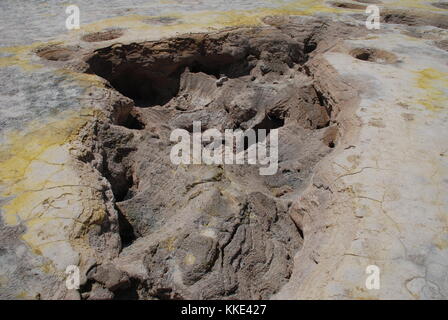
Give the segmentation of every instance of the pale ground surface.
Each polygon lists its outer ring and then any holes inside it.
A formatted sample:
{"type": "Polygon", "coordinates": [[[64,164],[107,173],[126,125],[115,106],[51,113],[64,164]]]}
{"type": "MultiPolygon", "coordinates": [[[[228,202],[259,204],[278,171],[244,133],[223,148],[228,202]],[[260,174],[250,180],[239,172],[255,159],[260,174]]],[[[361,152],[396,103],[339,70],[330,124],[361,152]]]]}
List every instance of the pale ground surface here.
{"type": "MultiPolygon", "coordinates": [[[[448,126],[448,52],[434,46],[434,40],[448,40],[447,30],[430,27],[415,28],[424,35],[418,38],[404,35],[399,25],[382,25],[382,31],[360,39],[347,40],[341,48],[332,48],[323,58],[351,83],[359,85],[360,105],[356,112],[359,119],[351,123],[356,129],[349,129],[334,153],[322,163],[315,177],[331,191],[330,200],[304,220],[321,218],[321,222],[305,228],[305,248],[298,253],[292,279],[275,297],[288,299],[301,298],[437,298],[448,298],[448,126]],[[382,49],[395,54],[401,62],[397,64],[383,64],[357,60],[348,54],[348,48],[361,47],[382,49]],[[381,290],[365,289],[366,267],[373,264],[381,268],[381,290]]],[[[3,235],[0,239],[0,296],[10,298],[46,298],[43,292],[59,287],[66,265],[79,264],[87,268],[94,254],[88,246],[83,226],[102,220],[111,210],[104,200],[111,197],[104,189],[105,180],[72,159],[73,143],[80,128],[91,120],[94,113],[84,98],[92,86],[102,87],[103,81],[93,76],[84,76],[46,66],[32,51],[51,42],[78,45],[86,49],[106,46],[112,43],[151,40],[192,31],[207,31],[229,26],[259,25],[263,16],[283,14],[331,14],[355,11],[333,8],[320,1],[193,1],[87,1],[80,1],[82,30],[68,33],[64,27],[66,5],[59,1],[1,1],[0,43],[0,125],[2,137],[0,177],[2,188],[2,215],[3,235]],[[79,40],[81,35],[114,27],[126,29],[123,37],[109,42],[86,43],[79,40]],[[156,19],[159,15],[170,19],[156,19]]],[[[412,8],[443,13],[447,11],[430,6],[427,1],[383,1],[386,6],[412,8]]],[[[303,202],[315,201],[315,187],[311,184],[303,202]]],[[[112,245],[119,240],[111,236],[104,246],[112,245]]]]}
{"type": "MultiPolygon", "coordinates": [[[[336,178],[325,182],[334,194],[347,193],[352,202],[342,205],[334,203],[331,210],[343,220],[344,212],[349,212],[355,218],[345,227],[354,233],[344,235],[338,217],[330,227],[341,233],[334,241],[346,244],[341,248],[334,245],[324,250],[328,256],[321,254],[313,275],[305,277],[304,283],[298,286],[300,298],[380,298],[384,299],[407,298],[446,298],[448,286],[447,258],[448,254],[447,213],[448,199],[445,191],[448,186],[446,153],[448,136],[446,104],[448,81],[447,53],[402,35],[392,34],[371,39],[348,41],[349,47],[373,47],[395,53],[404,63],[400,66],[374,65],[354,60],[342,52],[329,52],[324,57],[347,79],[361,82],[366,90],[361,93],[360,109],[356,112],[361,122],[360,134],[357,141],[347,143],[354,146],[334,156],[328,163],[336,178]],[[381,268],[381,290],[366,290],[363,282],[366,277],[365,268],[372,264],[381,268]],[[322,274],[328,274],[328,278],[322,281],[322,274]]],[[[286,290],[279,297],[286,298],[291,291],[286,290]]]]}

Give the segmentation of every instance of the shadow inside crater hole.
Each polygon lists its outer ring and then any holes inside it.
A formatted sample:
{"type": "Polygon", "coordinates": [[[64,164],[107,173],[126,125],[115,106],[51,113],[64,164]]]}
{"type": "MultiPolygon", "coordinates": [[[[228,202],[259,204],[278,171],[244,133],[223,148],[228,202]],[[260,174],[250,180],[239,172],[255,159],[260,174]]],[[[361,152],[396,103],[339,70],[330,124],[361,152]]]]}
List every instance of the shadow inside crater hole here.
{"type": "MultiPolygon", "coordinates": [[[[275,129],[279,129],[285,125],[285,118],[284,114],[279,114],[272,112],[266,114],[263,120],[258,124],[253,127],[252,130],[245,131],[239,128],[235,130],[242,130],[245,134],[240,138],[245,141],[239,141],[242,143],[244,151],[248,150],[252,145],[261,142],[265,141],[269,136],[271,130],[275,129]],[[261,134],[259,130],[265,130],[265,134],[261,134]]],[[[219,144],[225,143],[224,141],[220,141],[219,144]]],[[[192,128],[190,128],[189,132],[192,133],[192,128]]]]}
{"type": "MultiPolygon", "coordinates": [[[[271,130],[276,129],[283,127],[285,123],[285,119],[283,113],[282,115],[273,112],[266,114],[265,118],[258,124],[252,129],[255,131],[256,140],[255,138],[255,143],[263,142],[269,135],[271,130]],[[260,136],[260,129],[266,130],[266,135],[260,136]]],[[[251,145],[249,139],[245,136],[244,146],[244,150],[247,150],[251,145]]]]}
{"type": "Polygon", "coordinates": [[[119,124],[129,129],[136,130],[141,130],[145,128],[145,125],[138,115],[136,115],[131,112],[126,118],[124,122],[119,124]]]}
{"type": "Polygon", "coordinates": [[[110,61],[99,56],[93,56],[88,62],[90,66],[88,72],[96,74],[108,80],[115,89],[125,96],[131,98],[137,107],[149,107],[157,105],[163,105],[167,103],[178,94],[180,85],[180,78],[185,69],[189,67],[190,72],[197,73],[202,72],[215,77],[217,79],[225,76],[229,78],[237,78],[249,74],[252,67],[245,57],[236,57],[229,55],[222,54],[216,55],[203,55],[199,53],[195,56],[183,59],[179,62],[173,62],[172,59],[157,59],[151,63],[152,57],[142,56],[140,61],[136,62],[130,62],[125,58],[112,68],[110,61]]]}

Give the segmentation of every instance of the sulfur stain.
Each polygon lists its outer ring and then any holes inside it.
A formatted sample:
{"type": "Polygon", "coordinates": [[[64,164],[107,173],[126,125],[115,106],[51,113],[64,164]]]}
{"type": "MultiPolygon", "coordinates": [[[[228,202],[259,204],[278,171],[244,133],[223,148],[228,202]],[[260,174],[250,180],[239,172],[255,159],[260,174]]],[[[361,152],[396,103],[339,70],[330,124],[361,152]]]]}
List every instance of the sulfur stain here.
{"type": "Polygon", "coordinates": [[[170,252],[175,250],[176,237],[169,237],[169,238],[165,240],[162,244],[162,245],[166,250],[170,251],[170,252]]]}
{"type": "MultiPolygon", "coordinates": [[[[249,10],[209,11],[204,11],[189,13],[175,13],[165,14],[181,22],[168,25],[156,25],[148,23],[148,18],[160,18],[160,16],[154,16],[132,15],[122,16],[106,19],[89,24],[82,25],[79,30],[72,30],[66,35],[70,38],[76,37],[80,37],[84,34],[88,33],[104,31],[106,29],[119,27],[131,33],[138,37],[142,33],[146,40],[151,38],[158,39],[163,37],[172,36],[180,32],[184,33],[191,32],[202,32],[211,29],[217,29],[229,27],[244,26],[255,26],[263,24],[262,19],[267,16],[274,15],[310,15],[320,12],[338,12],[347,11],[346,9],[329,7],[324,1],[320,0],[315,1],[309,0],[301,0],[286,3],[275,1],[278,7],[270,8],[261,8],[249,10]]],[[[37,42],[30,45],[11,47],[2,47],[0,50],[5,56],[0,57],[0,67],[14,66],[18,66],[27,71],[32,71],[43,67],[44,66],[31,61],[35,50],[45,45],[55,45],[64,43],[60,41],[53,41],[51,42],[37,42]]]]}
{"type": "Polygon", "coordinates": [[[185,257],[184,261],[186,265],[190,266],[194,264],[196,260],[196,257],[190,253],[188,253],[185,257]]]}
{"type": "Polygon", "coordinates": [[[262,18],[272,15],[311,15],[320,12],[335,12],[351,11],[346,9],[329,7],[323,0],[300,0],[284,4],[279,2],[278,7],[270,8],[262,8],[243,10],[213,11],[213,10],[190,13],[183,13],[173,12],[165,15],[182,22],[171,25],[152,25],[147,23],[149,17],[156,20],[157,16],[152,16],[132,15],[116,17],[83,26],[80,32],[97,32],[106,29],[119,26],[126,29],[142,30],[146,30],[161,36],[174,31],[191,32],[196,29],[232,27],[241,26],[253,26],[262,24],[262,18]]]}
{"type": "Polygon", "coordinates": [[[440,250],[444,250],[448,249],[448,238],[446,237],[446,233],[442,234],[438,234],[433,240],[433,244],[440,250]]]}
{"type": "Polygon", "coordinates": [[[433,111],[439,111],[445,109],[448,103],[448,97],[447,93],[448,83],[448,73],[442,72],[432,68],[428,68],[415,72],[417,75],[416,81],[417,83],[417,87],[421,89],[425,92],[418,102],[422,105],[428,110],[433,111]]]}
{"type": "MultiPolygon", "coordinates": [[[[93,90],[91,89],[105,87],[107,81],[103,79],[94,74],[82,73],[76,72],[66,69],[59,69],[55,71],[55,72],[73,80],[77,82],[77,85],[86,89],[93,90]]],[[[88,109],[84,110],[84,112],[88,112],[93,110],[87,110],[88,109]]]]}
{"type": "MultiPolygon", "coordinates": [[[[79,130],[92,119],[94,113],[89,110],[63,112],[58,118],[44,124],[30,123],[28,130],[21,132],[11,132],[6,136],[4,145],[0,149],[0,171],[1,197],[5,199],[2,209],[3,218],[6,224],[13,225],[20,223],[26,227],[26,231],[21,237],[30,247],[35,254],[47,257],[55,264],[57,270],[64,269],[64,263],[75,262],[79,260],[78,253],[73,249],[84,245],[79,240],[86,236],[86,228],[94,224],[101,224],[106,214],[106,210],[101,200],[100,193],[84,182],[82,178],[72,164],[72,158],[70,152],[70,142],[79,135],[79,130]]],[[[48,266],[42,270],[52,270],[48,266]]]]}
{"type": "MultiPolygon", "coordinates": [[[[251,26],[263,25],[262,19],[268,16],[277,16],[294,15],[307,16],[319,13],[336,13],[353,12],[348,8],[338,8],[332,7],[323,0],[301,0],[286,2],[278,1],[269,1],[273,7],[261,7],[256,9],[220,11],[215,10],[192,12],[176,12],[166,13],[162,16],[146,16],[135,14],[115,17],[88,24],[81,25],[80,30],[73,30],[67,33],[68,38],[78,38],[87,33],[100,32],[107,29],[119,27],[136,38],[142,36],[147,40],[171,36],[178,33],[203,32],[212,29],[220,29],[228,27],[251,26]],[[167,25],[151,24],[148,19],[156,20],[168,16],[178,22],[167,25]]],[[[21,67],[25,70],[30,71],[43,67],[30,61],[31,57],[30,52],[45,44],[58,44],[62,42],[52,42],[44,43],[38,42],[27,46],[9,47],[0,48],[0,52],[8,55],[0,58],[0,67],[16,65],[21,67]]],[[[401,0],[387,4],[387,6],[396,7],[423,8],[435,10],[440,10],[423,1],[401,0]]],[[[168,4],[172,1],[165,1],[160,4],[168,4]]]]}
{"type": "MultiPolygon", "coordinates": [[[[72,135],[76,134],[81,126],[85,124],[87,119],[80,117],[73,111],[61,113],[61,120],[55,120],[44,125],[40,125],[36,122],[31,122],[28,129],[25,134],[18,131],[9,132],[6,136],[6,142],[0,148],[0,183],[3,185],[10,185],[6,192],[3,192],[3,196],[10,196],[22,190],[26,190],[24,186],[20,184],[25,176],[26,171],[32,162],[37,159],[47,150],[54,146],[60,146],[69,141],[72,135]]],[[[61,156],[55,154],[56,159],[61,156]]]]}
{"type": "Polygon", "coordinates": [[[62,43],[59,41],[52,41],[50,42],[36,42],[29,45],[18,46],[8,47],[1,47],[0,51],[4,56],[0,56],[0,68],[4,67],[13,66],[17,66],[21,68],[26,71],[33,71],[42,68],[43,66],[42,64],[34,63],[31,60],[33,53],[39,48],[45,45],[57,45],[62,43]]]}
{"type": "Polygon", "coordinates": [[[30,299],[30,297],[27,292],[23,291],[19,293],[16,297],[17,299],[22,300],[26,300],[30,299]]]}

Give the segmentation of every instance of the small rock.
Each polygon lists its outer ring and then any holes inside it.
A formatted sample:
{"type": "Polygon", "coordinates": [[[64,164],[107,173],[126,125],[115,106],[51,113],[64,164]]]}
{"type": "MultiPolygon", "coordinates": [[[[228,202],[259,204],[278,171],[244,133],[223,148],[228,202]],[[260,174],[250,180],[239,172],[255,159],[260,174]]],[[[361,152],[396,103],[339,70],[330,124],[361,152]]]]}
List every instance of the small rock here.
{"type": "Polygon", "coordinates": [[[101,265],[89,272],[88,277],[90,279],[92,279],[104,285],[108,289],[114,291],[121,287],[127,286],[129,283],[129,279],[127,275],[123,272],[117,269],[111,264],[107,264],[105,265],[101,265]]]}
{"type": "Polygon", "coordinates": [[[224,83],[225,82],[229,80],[228,77],[224,76],[225,77],[222,77],[216,81],[216,85],[219,87],[223,85],[224,83]]]}

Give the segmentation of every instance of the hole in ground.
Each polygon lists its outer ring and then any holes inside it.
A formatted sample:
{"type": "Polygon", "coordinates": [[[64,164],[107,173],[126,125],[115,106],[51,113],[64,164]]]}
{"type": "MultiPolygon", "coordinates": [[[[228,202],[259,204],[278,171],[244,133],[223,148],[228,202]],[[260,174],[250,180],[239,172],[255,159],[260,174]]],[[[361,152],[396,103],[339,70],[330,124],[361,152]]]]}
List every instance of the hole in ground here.
{"type": "MultiPolygon", "coordinates": [[[[256,143],[262,142],[266,137],[267,139],[272,129],[277,129],[284,126],[285,122],[284,115],[279,114],[274,111],[270,111],[272,112],[266,114],[264,118],[260,123],[253,127],[254,132],[255,131],[256,143]],[[258,129],[266,129],[266,136],[260,137],[258,129]]],[[[247,150],[251,145],[247,136],[244,136],[244,150],[247,150]]]]}
{"type": "Polygon", "coordinates": [[[397,62],[398,60],[395,54],[383,50],[372,48],[357,48],[350,51],[350,55],[351,55],[357,59],[364,61],[379,63],[386,64],[391,64],[397,62]]]}
{"type": "Polygon", "coordinates": [[[139,281],[131,277],[129,286],[123,288],[117,289],[119,290],[114,291],[114,300],[138,300],[139,298],[138,290],[139,286],[139,281]]]}
{"type": "Polygon", "coordinates": [[[36,50],[36,54],[40,57],[47,60],[54,61],[67,61],[73,58],[74,54],[75,54],[77,49],[73,47],[65,47],[53,45],[43,47],[36,50]]]}
{"type": "MultiPolygon", "coordinates": [[[[324,119],[317,129],[328,124],[327,113],[331,114],[331,99],[326,90],[314,93],[313,88],[300,88],[301,93],[293,96],[294,103],[286,103],[290,97],[289,90],[284,100],[276,97],[283,88],[284,72],[303,72],[288,65],[290,54],[296,54],[298,46],[288,44],[297,41],[289,37],[282,40],[280,32],[270,29],[265,32],[277,32],[266,42],[259,41],[249,32],[240,44],[251,41],[262,47],[259,60],[269,67],[269,74],[263,82],[252,84],[246,74],[257,75],[259,64],[255,70],[247,60],[248,52],[237,54],[239,46],[226,44],[226,52],[232,52],[233,56],[215,53],[222,52],[220,46],[207,46],[177,38],[148,45],[117,45],[101,50],[89,60],[90,70],[107,79],[119,90],[145,106],[163,104],[178,95],[180,76],[187,67],[193,72],[204,72],[217,78],[224,75],[241,79],[228,81],[235,84],[231,91],[226,83],[219,89],[211,77],[205,77],[204,83],[192,98],[181,100],[193,105],[205,96],[211,100],[226,95],[243,105],[257,110],[244,122],[251,127],[255,116],[258,123],[253,129],[266,129],[268,135],[274,129],[284,126],[286,117],[291,125],[291,135],[300,134],[306,130],[307,137],[302,144],[311,148],[305,164],[295,162],[300,155],[302,143],[293,138],[289,140],[293,148],[285,148],[280,153],[288,162],[291,158],[291,172],[262,180],[256,179],[268,188],[282,187],[286,195],[300,192],[301,180],[305,181],[314,164],[322,157],[320,137],[323,132],[310,130],[301,123],[309,119],[324,119]],[[254,99],[243,99],[237,95],[245,89],[245,83],[250,87],[265,87],[270,90],[253,90],[254,99]],[[295,174],[298,164],[305,169],[302,175],[295,174]],[[272,86],[277,86],[277,90],[271,91],[272,86]]],[[[204,242],[202,238],[196,241],[193,236],[197,231],[190,228],[185,217],[171,200],[175,197],[195,201],[189,195],[175,194],[179,189],[172,186],[192,180],[193,174],[185,170],[185,179],[167,180],[170,166],[157,166],[158,158],[141,156],[164,151],[169,145],[138,143],[139,152],[132,159],[127,159],[125,150],[118,150],[123,146],[129,146],[138,140],[115,137],[130,132],[121,128],[114,134],[104,135],[111,140],[105,151],[105,156],[110,162],[108,177],[120,209],[119,226],[124,248],[135,240],[134,228],[140,238],[154,232],[153,225],[165,223],[163,216],[176,215],[177,222],[182,229],[184,242],[172,244],[174,251],[141,252],[148,264],[148,276],[143,280],[136,281],[128,288],[115,293],[115,299],[157,298],[162,299],[172,299],[181,295],[185,297],[238,298],[267,298],[279,290],[285,279],[289,277],[293,262],[291,258],[301,245],[303,230],[294,228],[293,223],[280,214],[264,216],[276,211],[277,206],[270,197],[252,191],[248,184],[246,191],[251,192],[243,205],[251,208],[240,212],[259,213],[269,230],[260,237],[260,247],[280,236],[282,251],[273,264],[282,266],[280,277],[273,280],[265,270],[258,270],[254,278],[250,277],[266,255],[262,251],[259,258],[245,251],[241,244],[245,242],[246,232],[238,232],[241,221],[237,222],[228,241],[225,246],[237,253],[234,258],[225,256],[225,248],[205,247],[203,253],[211,252],[215,258],[217,249],[220,253],[221,259],[214,260],[194,278],[203,289],[199,291],[190,285],[182,291],[172,285],[173,270],[167,262],[171,257],[184,261],[179,249],[189,252],[204,242]],[[129,168],[135,168],[134,179],[151,179],[151,188],[145,189],[144,184],[133,186],[134,182],[129,168]],[[225,292],[221,291],[223,270],[225,279],[235,275],[237,279],[225,292]],[[137,210],[129,199],[133,192],[138,193],[137,210]],[[207,283],[208,278],[217,279],[207,283]],[[149,283],[151,288],[145,288],[149,283]]],[[[231,117],[233,109],[238,107],[228,102],[230,112],[221,112],[225,103],[209,104],[204,107],[212,125],[212,120],[226,120],[225,127],[238,128],[242,123],[240,115],[231,117]]],[[[156,108],[141,110],[147,124],[156,127],[165,125],[178,112],[174,107],[176,100],[168,108],[156,108]]],[[[225,218],[228,208],[220,193],[213,193],[213,203],[220,202],[214,209],[214,215],[225,218]]],[[[134,122],[140,119],[133,113],[133,118],[123,121],[124,125],[131,128],[142,126],[134,122]]],[[[260,228],[248,224],[247,241],[252,234],[256,235],[260,228]]],[[[202,114],[185,112],[189,117],[186,122],[202,119],[202,114]]],[[[241,170],[241,181],[251,181],[251,173],[241,170]]],[[[317,44],[309,39],[306,51],[312,52],[317,44]]],[[[151,130],[147,129],[134,135],[141,137],[148,135],[151,130]]],[[[195,75],[190,81],[197,81],[200,75],[195,75]]],[[[330,146],[333,140],[332,136],[325,144],[330,146]]],[[[174,237],[180,236],[173,228],[174,237]]],[[[206,215],[197,218],[206,221],[206,215]]],[[[308,34],[301,39],[312,38],[308,34]]],[[[293,93],[299,88],[290,88],[293,93]]],[[[153,241],[149,236],[145,241],[153,241]]],[[[185,271],[186,278],[191,276],[185,271]]],[[[258,56],[252,50],[251,55],[258,56]]],[[[220,183],[221,178],[213,182],[220,183]]]]}
{"type": "Polygon", "coordinates": [[[400,24],[412,26],[432,26],[444,29],[448,29],[448,20],[446,15],[427,12],[412,12],[408,10],[383,10],[381,16],[381,22],[385,23],[396,24],[400,24]]]}
{"type": "MultiPolygon", "coordinates": [[[[127,247],[133,243],[137,238],[137,236],[132,225],[127,218],[122,212],[118,204],[123,201],[132,197],[132,192],[129,190],[133,187],[134,183],[131,173],[121,171],[119,172],[111,172],[108,168],[104,173],[104,177],[109,181],[115,200],[115,208],[117,212],[118,216],[118,220],[119,234],[120,236],[122,249],[127,247]]],[[[128,150],[117,153],[114,158],[114,162],[121,162],[123,157],[127,156],[132,150],[128,150]]]]}
{"type": "Polygon", "coordinates": [[[129,129],[136,130],[141,130],[145,128],[145,124],[144,123],[141,119],[141,116],[138,114],[134,114],[132,111],[127,117],[124,122],[119,125],[121,125],[129,129]]]}
{"type": "Polygon", "coordinates": [[[337,2],[330,2],[330,5],[337,8],[352,9],[363,10],[367,7],[364,5],[351,3],[337,2]]]}
{"type": "Polygon", "coordinates": [[[116,202],[120,202],[129,199],[133,196],[132,188],[134,185],[134,181],[131,161],[127,158],[137,149],[134,147],[119,147],[121,146],[114,147],[114,145],[120,143],[115,140],[105,142],[107,146],[105,149],[102,171],[103,176],[109,181],[116,202]]]}
{"type": "Polygon", "coordinates": [[[448,9],[448,2],[435,2],[437,3],[432,3],[431,5],[438,8],[443,9],[448,9]]]}
{"type": "Polygon", "coordinates": [[[132,176],[124,172],[112,173],[107,171],[105,174],[106,179],[111,183],[112,189],[116,202],[121,202],[129,198],[130,198],[130,189],[133,185],[133,181],[132,176]]]}
{"type": "Polygon", "coordinates": [[[119,38],[120,37],[124,34],[122,30],[116,29],[112,29],[114,30],[109,30],[98,32],[90,33],[85,35],[81,37],[81,41],[82,40],[86,42],[96,42],[107,41],[119,38]]]}
{"type": "Polygon", "coordinates": [[[127,247],[133,243],[137,238],[137,237],[131,224],[125,216],[124,216],[119,208],[117,208],[118,215],[119,233],[121,239],[122,249],[127,247]]]}
{"type": "Polygon", "coordinates": [[[235,78],[250,74],[253,66],[246,60],[246,56],[234,56],[227,54],[216,54],[204,52],[201,44],[195,44],[195,48],[187,55],[168,53],[163,50],[150,50],[144,46],[139,46],[135,49],[135,45],[121,46],[119,51],[106,47],[108,55],[103,55],[101,50],[87,61],[90,66],[88,72],[96,74],[108,80],[115,89],[124,95],[134,100],[135,105],[141,107],[149,107],[157,105],[163,105],[167,103],[178,94],[181,74],[188,68],[195,73],[202,72],[213,76],[218,79],[223,76],[230,78],[235,78]],[[132,54],[136,58],[130,59],[122,58],[132,54]],[[121,55],[119,57],[113,55],[121,55]]]}

